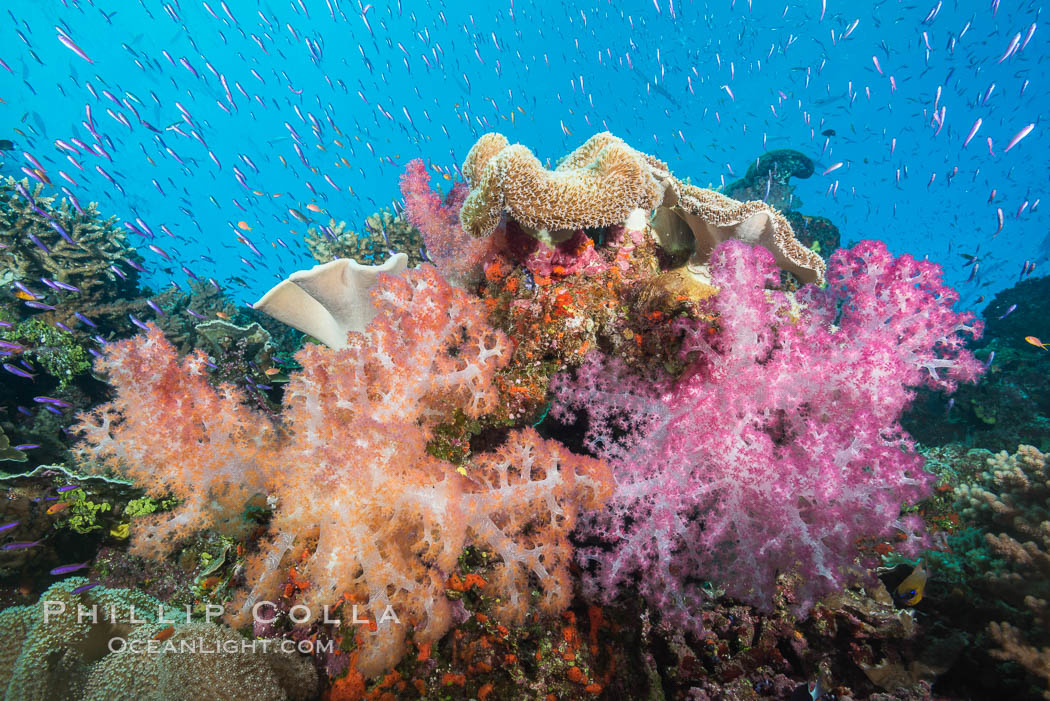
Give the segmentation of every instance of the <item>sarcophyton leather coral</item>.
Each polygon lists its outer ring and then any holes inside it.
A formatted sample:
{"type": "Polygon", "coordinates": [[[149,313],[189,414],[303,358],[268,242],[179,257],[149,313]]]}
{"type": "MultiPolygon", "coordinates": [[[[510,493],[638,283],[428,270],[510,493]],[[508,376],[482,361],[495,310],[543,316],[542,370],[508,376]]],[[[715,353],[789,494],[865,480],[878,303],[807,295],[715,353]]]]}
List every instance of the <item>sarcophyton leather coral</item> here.
{"type": "Polygon", "coordinates": [[[461,170],[471,188],[459,215],[464,229],[479,238],[493,233],[505,214],[533,231],[562,232],[627,223],[629,217],[646,221],[660,245],[673,255],[683,252],[691,254],[685,272],[702,283],[710,282],[705,268],[714,247],[725,240],[742,240],[764,246],[775,256],[778,266],[796,275],[803,282],[823,282],[826,265],[820,255],[800,244],[784,215],[763,201],[738,202],[721,194],[679,181],[662,161],[634,149],[610,133],[602,131],[564,158],[553,171],[545,169],[528,148],[518,144],[512,145],[499,133],[484,134],[467,155],[461,170]]]}
{"type": "Polygon", "coordinates": [[[98,366],[116,388],[116,399],[81,421],[81,455],[133,478],[155,496],[170,491],[183,501],[173,512],[157,515],[133,536],[134,549],[157,557],[171,551],[182,535],[238,517],[246,500],[265,493],[273,506],[270,536],[247,562],[245,579],[252,587],[240,592],[229,620],[239,625],[250,621],[255,603],[276,598],[288,567],[294,564],[304,589],[300,600],[315,618],[345,597],[358,603],[358,615],[375,622],[375,631],[359,634],[358,671],[367,677],[396,665],[406,648],[406,635],[423,644],[441,637],[454,622],[443,585],[468,543],[493,552],[499,564],[490,584],[509,622],[525,618],[530,576],[539,581],[545,610],[556,611],[568,602],[568,536],[580,508],[597,508],[611,493],[611,475],[604,463],[572,454],[528,429],[511,432],[497,452],[476,456],[461,470],[426,451],[436,425],[456,411],[474,419],[496,408],[493,374],[509,359],[510,341],[485,323],[481,304],[449,284],[429,264],[399,277],[382,275],[371,296],[378,313],[364,333],[350,332],[346,346],[338,350],[309,344],[295,356],[303,368],[287,383],[280,427],[243,407],[241,393],[226,385],[210,388],[203,373],[204,358],[198,351],[179,363],[172,347],[154,327],[146,335],[108,346],[98,366]],[[400,621],[383,617],[389,605],[400,621]]]}
{"type": "MultiPolygon", "coordinates": [[[[485,134],[469,152],[462,170],[472,188],[461,209],[461,218],[464,228],[477,236],[486,236],[494,231],[505,211],[510,212],[517,221],[534,229],[571,229],[621,224],[635,208],[651,210],[662,200],[664,189],[649,163],[656,161],[636,151],[607,131],[594,136],[569,155],[552,171],[547,171],[529,149],[521,145],[512,145],[500,134],[485,134]]],[[[666,164],[659,164],[665,173],[666,164]]]]}

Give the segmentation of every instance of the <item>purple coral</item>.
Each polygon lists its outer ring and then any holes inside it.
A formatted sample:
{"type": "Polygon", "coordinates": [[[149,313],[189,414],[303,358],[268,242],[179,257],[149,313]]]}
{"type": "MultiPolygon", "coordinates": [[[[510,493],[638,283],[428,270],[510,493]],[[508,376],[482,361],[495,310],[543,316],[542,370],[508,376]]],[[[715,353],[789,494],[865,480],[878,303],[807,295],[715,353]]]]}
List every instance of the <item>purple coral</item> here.
{"type": "Polygon", "coordinates": [[[721,289],[704,310],[716,321],[682,323],[688,370],[676,379],[656,370],[644,377],[618,360],[592,355],[573,379],[564,374],[555,380],[554,416],[566,421],[581,409],[587,412],[587,446],[614,464],[618,485],[611,508],[584,526],[584,533],[599,543],[581,551],[589,593],[609,600],[623,586],[636,586],[669,621],[698,628],[704,581],[713,582],[733,597],[768,610],[779,572],[800,572],[796,609],[804,614],[817,598],[838,588],[857,572],[858,538],[892,537],[898,527],[913,536],[911,548],[921,543],[918,518],[901,518],[901,507],[929,494],[931,482],[898,419],[920,384],[953,390],[957,381],[974,381],[982,366],[964,346],[965,335],[979,336],[981,323],[951,309],[958,295],[941,284],[939,266],[905,256],[894,258],[880,242],[865,242],[832,256],[826,289],[809,286],[794,295],[770,289],[778,274],[768,250],[730,241],[717,247],[711,261],[712,282],[721,289]]]}

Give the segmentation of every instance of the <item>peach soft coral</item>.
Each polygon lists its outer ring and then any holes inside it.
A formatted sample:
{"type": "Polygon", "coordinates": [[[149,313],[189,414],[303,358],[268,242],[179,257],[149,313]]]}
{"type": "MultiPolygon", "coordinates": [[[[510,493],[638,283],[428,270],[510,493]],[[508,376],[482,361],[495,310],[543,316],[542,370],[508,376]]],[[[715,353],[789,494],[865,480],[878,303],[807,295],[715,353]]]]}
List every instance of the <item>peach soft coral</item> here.
{"type": "Polygon", "coordinates": [[[306,586],[300,600],[314,619],[347,594],[359,602],[357,615],[373,620],[375,630],[360,636],[357,670],[366,677],[394,666],[405,652],[408,633],[420,644],[440,638],[454,623],[443,585],[467,543],[491,550],[500,563],[490,585],[503,602],[508,622],[524,619],[531,576],[543,590],[542,608],[555,613],[568,603],[569,535],[580,508],[597,508],[612,492],[611,472],[603,462],[575,455],[529,429],[512,431],[497,452],[476,456],[463,472],[426,452],[434,427],[456,410],[474,419],[496,408],[498,397],[492,379],[510,357],[510,340],[486,324],[481,305],[447,283],[431,265],[399,277],[383,276],[372,295],[378,314],[364,333],[350,333],[348,346],[337,350],[309,344],[296,356],[302,368],[286,385],[281,427],[245,409],[235,389],[208,386],[201,356],[190,356],[179,365],[175,352],[158,330],[110,347],[99,364],[116,387],[117,399],[81,421],[82,455],[130,476],[154,493],[173,492],[183,501],[176,510],[155,518],[149,528],[162,536],[136,533],[135,545],[154,557],[169,553],[181,535],[239,514],[246,499],[263,492],[274,505],[269,537],[246,563],[245,582],[229,618],[235,625],[249,622],[256,604],[276,597],[288,566],[293,563],[306,586]]]}

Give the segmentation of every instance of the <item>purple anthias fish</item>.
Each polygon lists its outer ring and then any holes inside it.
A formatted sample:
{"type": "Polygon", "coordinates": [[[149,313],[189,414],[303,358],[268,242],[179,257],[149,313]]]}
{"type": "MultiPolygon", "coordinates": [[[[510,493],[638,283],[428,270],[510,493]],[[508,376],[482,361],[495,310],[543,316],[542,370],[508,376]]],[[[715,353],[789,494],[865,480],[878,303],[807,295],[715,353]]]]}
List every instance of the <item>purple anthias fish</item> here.
{"type": "Polygon", "coordinates": [[[3,368],[8,372],[14,375],[28,379],[33,379],[36,375],[28,372],[8,363],[4,363],[3,368]]]}
{"type": "Polygon", "coordinates": [[[72,590],[71,594],[78,594],[101,585],[98,583],[88,583],[75,588],[72,590]]]}
{"type": "Polygon", "coordinates": [[[56,492],[61,493],[72,490],[77,489],[81,486],[79,485],[66,485],[56,489],[56,492]]]}
{"type": "Polygon", "coordinates": [[[6,524],[0,525],[0,532],[4,532],[13,528],[17,527],[22,522],[18,521],[14,521],[16,522],[11,522],[6,524]]]}
{"type": "Polygon", "coordinates": [[[74,572],[87,567],[89,563],[81,563],[77,564],[72,564],[58,567],[51,570],[49,574],[56,575],[60,575],[74,572]]]}
{"type": "Polygon", "coordinates": [[[30,548],[39,545],[42,541],[40,540],[30,542],[15,542],[4,544],[0,549],[7,551],[30,548]]]}
{"type": "Polygon", "coordinates": [[[13,449],[22,451],[34,449],[39,448],[41,444],[21,444],[12,446],[13,449]]]}
{"type": "Polygon", "coordinates": [[[85,316],[78,312],[74,312],[74,316],[80,321],[86,325],[92,328],[97,328],[97,325],[85,316]]]}

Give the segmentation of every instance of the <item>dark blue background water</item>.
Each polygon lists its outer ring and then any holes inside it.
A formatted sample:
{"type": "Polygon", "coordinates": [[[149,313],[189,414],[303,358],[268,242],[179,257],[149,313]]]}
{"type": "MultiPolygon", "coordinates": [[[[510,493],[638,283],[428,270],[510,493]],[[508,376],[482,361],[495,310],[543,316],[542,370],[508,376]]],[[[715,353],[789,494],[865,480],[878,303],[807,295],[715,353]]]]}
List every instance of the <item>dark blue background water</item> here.
{"type": "Polygon", "coordinates": [[[798,148],[819,162],[815,177],[797,184],[805,213],[826,215],[840,226],[844,241],[881,238],[895,251],[928,256],[945,264],[968,303],[1016,279],[1026,259],[1047,262],[1047,216],[1046,187],[1049,174],[1043,114],[1050,105],[1045,72],[1050,29],[1040,24],[1040,2],[841,2],[801,2],[603,2],[572,4],[537,2],[356,4],[348,0],[226,1],[173,2],[8,0],[0,34],[0,100],[0,137],[16,141],[2,171],[17,174],[27,151],[42,162],[53,182],[127,221],[142,220],[157,237],[131,236],[148,260],[154,287],[187,280],[180,263],[201,277],[242,277],[250,286],[232,288],[243,301],[252,301],[281,276],[312,263],[302,243],[305,226],[288,215],[290,206],[325,224],[329,218],[305,208],[311,202],[358,229],[364,217],[398,198],[398,176],[410,158],[421,157],[446,169],[456,167],[479,134],[497,130],[553,161],[600,129],[609,129],[637,148],[667,161],[678,176],[717,188],[767,149],[798,148]],[[111,160],[89,153],[76,156],[81,172],[54,140],[96,142],[86,126],[86,105],[111,160]],[[1033,22],[1038,26],[1026,47],[998,64],[1016,33],[1023,41],[1033,22]],[[1033,122],[1036,128],[1008,154],[1003,149],[1019,129],[1033,122]],[[93,59],[89,64],[59,42],[62,30],[93,59]],[[962,253],[979,254],[979,272],[970,283],[962,253]],[[176,266],[144,248],[149,242],[171,254],[176,266]],[[978,117],[983,126],[965,150],[962,142],[978,117]],[[944,128],[932,121],[935,103],[946,108],[944,128]],[[121,185],[123,195],[95,169],[98,164],[121,185]],[[239,232],[255,244],[262,258],[237,239],[239,232]],[[822,155],[826,128],[836,131],[822,155]],[[845,165],[824,177],[821,172],[839,161],[845,165]],[[997,207],[1006,221],[997,237],[997,207]]]}

